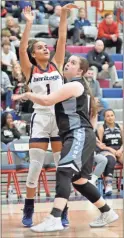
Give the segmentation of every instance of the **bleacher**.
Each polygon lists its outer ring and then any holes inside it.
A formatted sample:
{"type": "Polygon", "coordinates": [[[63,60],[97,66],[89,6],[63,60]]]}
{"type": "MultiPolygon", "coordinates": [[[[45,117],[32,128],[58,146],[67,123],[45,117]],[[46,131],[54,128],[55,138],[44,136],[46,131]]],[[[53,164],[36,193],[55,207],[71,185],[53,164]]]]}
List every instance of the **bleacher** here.
{"type": "MultiPolygon", "coordinates": [[[[104,80],[100,79],[102,80],[99,80],[102,92],[103,99],[104,98],[106,98],[108,102],[110,102],[109,106],[113,108],[115,110],[116,118],[118,121],[122,121],[123,120],[122,105],[123,90],[121,89],[110,89],[109,86],[109,79],[104,80]],[[111,105],[110,98],[112,98],[112,103],[111,105]],[[118,99],[118,104],[117,101],[117,97],[118,99]]],[[[68,51],[73,54],[84,57],[86,58],[89,51],[93,49],[93,42],[91,45],[81,46],[79,46],[67,45],[67,51],[68,51]]],[[[114,62],[116,67],[119,80],[122,85],[123,81],[123,54],[118,54],[112,53],[111,55],[112,59],[114,62]]],[[[36,34],[40,32],[49,34],[48,23],[48,19],[45,18],[44,20],[44,24],[42,25],[32,25],[31,36],[30,34],[30,39],[34,38],[36,34]]],[[[51,38],[37,38],[37,40],[41,40],[45,41],[48,45],[49,48],[52,52],[53,48],[54,43],[55,45],[56,39],[52,38],[51,38]]],[[[23,21],[20,25],[21,29],[21,32],[23,32],[25,27],[25,25],[23,21]]],[[[5,18],[2,18],[2,28],[6,27],[5,26],[5,18]]],[[[95,22],[94,21],[93,19],[90,19],[93,25],[94,25],[95,22]]],[[[89,10],[88,11],[88,16],[91,18],[91,16],[89,10]]],[[[94,15],[94,10],[90,8],[90,12],[92,10],[94,15]]],[[[122,35],[120,32],[120,36],[122,35]]]]}

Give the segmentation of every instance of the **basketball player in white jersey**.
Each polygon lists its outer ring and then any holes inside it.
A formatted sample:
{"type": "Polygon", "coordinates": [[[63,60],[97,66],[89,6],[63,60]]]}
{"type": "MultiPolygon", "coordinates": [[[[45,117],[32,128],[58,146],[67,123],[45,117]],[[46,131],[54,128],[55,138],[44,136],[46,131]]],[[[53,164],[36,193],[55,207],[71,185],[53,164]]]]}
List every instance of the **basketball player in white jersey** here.
{"type": "MultiPolygon", "coordinates": [[[[50,53],[47,46],[44,42],[35,40],[31,42],[28,47],[28,41],[30,33],[34,18],[33,14],[30,7],[26,7],[23,12],[26,20],[26,25],[20,44],[19,52],[21,68],[26,78],[27,83],[29,83],[32,91],[38,95],[46,95],[57,90],[62,87],[62,74],[61,76],[64,61],[67,30],[67,17],[68,11],[72,8],[79,8],[73,4],[68,4],[61,8],[61,13],[59,29],[59,34],[56,52],[54,57],[49,64],[50,53]],[[29,58],[28,53],[29,53],[34,63],[34,66],[31,62],[29,58]]],[[[23,218],[22,221],[23,225],[28,227],[32,226],[33,222],[32,218],[34,211],[34,200],[38,179],[41,171],[48,146],[49,140],[50,139],[56,167],[58,162],[61,149],[61,144],[60,139],[58,135],[58,129],[56,123],[54,110],[54,106],[47,107],[38,105],[39,104],[34,103],[34,112],[31,119],[31,133],[29,149],[30,161],[30,165],[26,183],[26,195],[23,218]]]]}

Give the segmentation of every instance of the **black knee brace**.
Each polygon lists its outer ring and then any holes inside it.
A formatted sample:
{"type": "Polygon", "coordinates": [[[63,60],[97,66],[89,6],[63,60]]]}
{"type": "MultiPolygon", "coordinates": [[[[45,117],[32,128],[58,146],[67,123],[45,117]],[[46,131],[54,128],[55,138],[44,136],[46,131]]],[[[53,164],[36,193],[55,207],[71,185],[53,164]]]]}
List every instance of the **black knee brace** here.
{"type": "Polygon", "coordinates": [[[54,197],[58,197],[63,198],[68,200],[68,199],[70,195],[71,189],[71,182],[74,171],[72,168],[67,168],[61,167],[63,168],[58,167],[57,169],[56,176],[56,196],[54,197]]]}
{"type": "Polygon", "coordinates": [[[74,188],[78,191],[84,196],[91,202],[93,203],[97,202],[100,198],[101,196],[97,188],[89,182],[86,183],[81,185],[73,183],[74,188]]]}
{"type": "Polygon", "coordinates": [[[106,156],[108,160],[108,162],[105,169],[104,173],[104,177],[105,176],[113,177],[114,167],[116,163],[116,161],[114,157],[115,156],[109,155],[106,156]]]}

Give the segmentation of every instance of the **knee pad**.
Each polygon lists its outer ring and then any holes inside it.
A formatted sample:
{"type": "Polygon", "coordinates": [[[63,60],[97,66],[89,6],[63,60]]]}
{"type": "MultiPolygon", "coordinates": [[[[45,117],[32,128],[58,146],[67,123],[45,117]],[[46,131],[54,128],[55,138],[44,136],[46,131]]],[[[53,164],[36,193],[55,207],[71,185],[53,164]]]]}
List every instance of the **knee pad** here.
{"type": "Polygon", "coordinates": [[[98,190],[94,185],[89,182],[88,182],[84,184],[77,184],[73,183],[74,188],[79,192],[91,202],[93,203],[97,202],[100,198],[101,196],[98,190]]]}
{"type": "Polygon", "coordinates": [[[57,169],[58,165],[60,158],[60,153],[62,152],[55,152],[54,154],[53,152],[54,162],[57,169]]]}
{"type": "Polygon", "coordinates": [[[26,184],[27,187],[32,188],[36,188],[37,186],[39,176],[44,162],[45,154],[46,156],[46,151],[43,150],[38,148],[39,149],[35,148],[31,148],[29,151],[30,161],[29,171],[28,174],[26,184]]]}
{"type": "Polygon", "coordinates": [[[58,166],[56,174],[56,195],[55,197],[63,198],[68,200],[69,196],[70,196],[71,188],[71,180],[74,172],[73,169],[69,168],[59,168],[58,166]]]}
{"type": "Polygon", "coordinates": [[[104,176],[107,176],[112,177],[113,175],[114,169],[115,163],[116,165],[116,161],[114,157],[115,156],[109,155],[106,156],[108,160],[108,162],[105,169],[104,174],[104,176]]]}

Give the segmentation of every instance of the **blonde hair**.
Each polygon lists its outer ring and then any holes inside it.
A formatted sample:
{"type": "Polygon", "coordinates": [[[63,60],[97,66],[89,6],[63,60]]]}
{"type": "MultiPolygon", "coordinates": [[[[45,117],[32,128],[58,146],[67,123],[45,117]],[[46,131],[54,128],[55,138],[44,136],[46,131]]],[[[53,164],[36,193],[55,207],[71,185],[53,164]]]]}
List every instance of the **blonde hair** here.
{"type": "Polygon", "coordinates": [[[7,29],[2,29],[1,33],[1,37],[7,37],[5,36],[10,37],[11,35],[11,34],[9,30],[7,29]]]}
{"type": "Polygon", "coordinates": [[[11,16],[7,16],[6,19],[6,25],[8,28],[8,22],[10,19],[13,20],[13,21],[15,25],[15,19],[11,16]]]}

